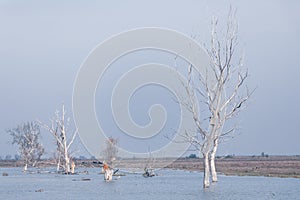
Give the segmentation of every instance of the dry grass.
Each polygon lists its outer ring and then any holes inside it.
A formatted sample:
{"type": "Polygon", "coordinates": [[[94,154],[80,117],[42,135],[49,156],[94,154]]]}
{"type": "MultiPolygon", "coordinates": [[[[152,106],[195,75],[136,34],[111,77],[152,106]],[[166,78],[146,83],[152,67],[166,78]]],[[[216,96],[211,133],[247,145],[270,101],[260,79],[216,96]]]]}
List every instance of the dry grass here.
{"type": "MultiPolygon", "coordinates": [[[[218,172],[227,175],[238,175],[261,176],[289,177],[300,178],[300,156],[274,156],[264,157],[256,156],[258,157],[253,157],[239,156],[241,157],[225,158],[218,158],[216,161],[216,167],[218,172]]],[[[202,160],[200,159],[180,159],[167,167],[174,168],[192,170],[198,170],[203,171],[202,160]]]]}
{"type": "MultiPolygon", "coordinates": [[[[271,156],[267,157],[255,156],[237,156],[229,158],[227,157],[217,158],[216,163],[217,172],[227,175],[256,176],[289,177],[300,178],[300,156],[271,156]]],[[[166,168],[187,170],[194,171],[203,171],[202,159],[197,158],[193,159],[183,158],[178,159],[174,162],[165,167],[167,162],[171,160],[165,158],[163,159],[156,159],[151,167],[156,168],[160,168],[164,167],[166,168]]],[[[131,168],[144,169],[149,159],[137,159],[119,159],[116,163],[116,168],[131,168]]],[[[97,161],[93,160],[76,160],[76,167],[94,167],[99,168],[102,166],[100,164],[96,164],[97,161]]],[[[22,161],[0,161],[0,167],[22,167],[22,161]]],[[[44,160],[38,164],[40,168],[47,167],[55,166],[52,161],[48,160],[44,160]]]]}

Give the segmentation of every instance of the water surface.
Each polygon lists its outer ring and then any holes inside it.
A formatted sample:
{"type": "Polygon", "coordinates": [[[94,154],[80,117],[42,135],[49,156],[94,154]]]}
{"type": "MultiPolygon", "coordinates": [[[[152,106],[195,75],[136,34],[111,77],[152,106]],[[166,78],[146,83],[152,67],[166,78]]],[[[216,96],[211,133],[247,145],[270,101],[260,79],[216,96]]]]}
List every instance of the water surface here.
{"type": "Polygon", "coordinates": [[[25,174],[21,172],[21,168],[0,168],[0,173],[6,172],[9,176],[0,176],[0,193],[1,199],[106,199],[115,200],[119,199],[142,200],[146,200],[161,199],[165,200],[214,199],[241,199],[245,200],[250,199],[300,199],[300,179],[290,178],[252,177],[244,177],[219,175],[219,182],[213,185],[208,189],[203,189],[201,184],[202,182],[202,173],[177,170],[161,170],[157,172],[158,176],[150,178],[144,178],[140,173],[136,174],[128,174],[112,181],[108,183],[103,180],[103,175],[97,173],[101,170],[95,168],[79,169],[81,171],[87,170],[89,174],[70,175],[50,174],[46,173],[38,174],[25,174]],[[82,179],[88,179],[88,181],[82,181],[82,179]]]}

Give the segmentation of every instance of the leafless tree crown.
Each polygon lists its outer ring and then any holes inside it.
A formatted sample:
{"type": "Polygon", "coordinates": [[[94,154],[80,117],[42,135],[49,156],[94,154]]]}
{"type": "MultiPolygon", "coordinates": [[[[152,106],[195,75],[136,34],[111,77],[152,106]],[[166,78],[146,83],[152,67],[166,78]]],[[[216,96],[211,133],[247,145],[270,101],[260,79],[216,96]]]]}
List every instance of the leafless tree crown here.
{"type": "Polygon", "coordinates": [[[39,140],[40,136],[40,129],[39,125],[35,122],[27,122],[26,124],[20,125],[16,128],[8,130],[13,139],[12,144],[15,144],[19,146],[18,151],[27,169],[27,165],[35,166],[35,165],[41,158],[44,152],[44,149],[42,145],[39,140]]]}
{"type": "Polygon", "coordinates": [[[105,147],[103,154],[104,152],[104,157],[107,163],[112,164],[113,161],[116,160],[118,152],[117,143],[118,145],[118,140],[112,137],[109,137],[106,142],[106,149],[105,147]]]}
{"type": "Polygon", "coordinates": [[[55,139],[56,147],[56,151],[57,167],[58,171],[61,166],[66,174],[70,172],[71,153],[70,148],[77,134],[77,129],[73,134],[73,135],[69,141],[68,136],[68,127],[70,122],[70,118],[66,119],[66,112],[63,104],[62,108],[62,112],[56,111],[54,117],[51,121],[51,125],[49,126],[46,124],[40,122],[40,124],[52,134],[55,139]]]}
{"type": "Polygon", "coordinates": [[[215,166],[215,157],[220,139],[231,133],[236,129],[235,125],[225,131],[224,124],[234,117],[245,107],[245,103],[254,91],[249,91],[245,83],[248,76],[248,70],[244,70],[242,57],[236,59],[236,54],[238,42],[238,27],[235,18],[235,12],[230,10],[228,17],[225,34],[218,34],[222,32],[218,28],[218,19],[212,18],[212,24],[210,46],[206,48],[207,53],[210,59],[210,66],[207,67],[206,74],[201,74],[189,64],[187,82],[185,85],[188,98],[180,101],[192,114],[196,128],[196,132],[187,130],[182,135],[185,141],[190,143],[203,155],[204,159],[205,172],[204,179],[204,187],[209,187],[209,175],[211,172],[213,181],[217,181],[215,166]],[[201,118],[200,104],[208,116],[201,118]]]}

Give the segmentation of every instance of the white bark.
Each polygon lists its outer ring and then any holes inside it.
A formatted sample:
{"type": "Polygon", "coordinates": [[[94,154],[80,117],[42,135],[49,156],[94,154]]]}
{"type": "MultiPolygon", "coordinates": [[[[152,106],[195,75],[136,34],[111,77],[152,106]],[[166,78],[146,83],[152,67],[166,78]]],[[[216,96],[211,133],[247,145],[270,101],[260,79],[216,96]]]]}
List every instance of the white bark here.
{"type": "Polygon", "coordinates": [[[28,168],[28,164],[26,163],[24,166],[23,171],[26,172],[28,168]]]}
{"type": "Polygon", "coordinates": [[[196,135],[187,131],[183,136],[187,142],[191,143],[198,150],[203,154],[204,164],[204,178],[203,187],[209,187],[209,177],[211,173],[213,183],[217,181],[217,174],[215,164],[215,158],[217,151],[220,138],[234,131],[234,128],[227,132],[223,130],[224,125],[226,121],[237,115],[253,92],[242,93],[248,75],[248,73],[242,73],[242,59],[237,63],[233,63],[233,57],[236,50],[237,42],[237,25],[234,19],[234,13],[230,10],[227,26],[227,32],[222,40],[218,37],[217,20],[212,20],[211,44],[207,51],[211,61],[211,69],[216,81],[213,85],[204,74],[197,74],[197,71],[190,65],[188,69],[188,78],[186,86],[186,89],[188,100],[184,99],[180,102],[183,105],[192,113],[196,128],[196,135]],[[199,109],[199,101],[198,96],[201,97],[207,108],[209,123],[200,118],[199,109]],[[194,81],[195,77],[196,77],[198,81],[194,81]],[[225,95],[227,91],[230,95],[225,95]],[[196,75],[193,73],[196,71],[196,75]]]}
{"type": "Polygon", "coordinates": [[[67,140],[67,125],[65,121],[65,114],[66,116],[64,105],[62,107],[61,117],[58,112],[56,112],[55,117],[51,122],[52,122],[51,127],[47,125],[40,122],[40,124],[50,132],[54,137],[56,141],[57,147],[57,171],[59,171],[59,168],[62,166],[65,173],[69,174],[71,169],[70,168],[70,147],[74,140],[77,134],[77,130],[75,131],[71,140],[68,144],[67,140]]]}
{"type": "Polygon", "coordinates": [[[112,180],[113,172],[114,171],[110,169],[106,169],[108,170],[105,170],[104,176],[104,180],[107,181],[107,182],[112,180]]]}
{"type": "Polygon", "coordinates": [[[209,158],[209,154],[207,153],[205,154],[203,154],[204,164],[203,162],[204,166],[204,171],[203,186],[204,188],[208,188],[210,185],[210,171],[209,158]]]}
{"type": "Polygon", "coordinates": [[[60,122],[59,121],[61,132],[61,141],[63,152],[62,152],[64,156],[63,155],[64,161],[64,169],[65,173],[70,173],[70,162],[68,150],[67,139],[66,133],[65,120],[65,111],[64,106],[63,104],[62,113],[62,114],[60,122]]]}
{"type": "Polygon", "coordinates": [[[218,181],[216,169],[215,164],[215,158],[218,146],[218,139],[219,138],[215,139],[213,147],[213,150],[211,151],[210,158],[210,167],[212,179],[212,182],[216,182],[218,181]]]}
{"type": "Polygon", "coordinates": [[[56,171],[59,172],[60,168],[60,161],[57,161],[57,167],[56,171]]]}
{"type": "Polygon", "coordinates": [[[70,162],[68,150],[67,140],[65,124],[65,118],[64,120],[65,114],[65,110],[63,105],[62,113],[61,126],[61,135],[64,154],[64,162],[65,160],[64,165],[65,165],[64,168],[65,172],[68,173],[70,172],[70,162]]]}

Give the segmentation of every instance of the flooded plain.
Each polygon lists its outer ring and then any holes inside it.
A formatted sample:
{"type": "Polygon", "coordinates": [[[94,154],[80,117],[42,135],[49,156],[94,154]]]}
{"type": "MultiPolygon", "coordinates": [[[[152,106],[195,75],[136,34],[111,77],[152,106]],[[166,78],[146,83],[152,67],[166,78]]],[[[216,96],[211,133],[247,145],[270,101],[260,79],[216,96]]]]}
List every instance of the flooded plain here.
{"type": "Polygon", "coordinates": [[[202,172],[193,172],[178,170],[161,170],[157,171],[158,175],[150,178],[144,178],[141,173],[127,173],[133,170],[121,170],[127,176],[114,177],[114,181],[106,183],[103,179],[103,175],[98,173],[100,170],[96,168],[87,168],[77,169],[82,172],[88,170],[88,174],[82,173],[75,175],[64,175],[52,173],[37,173],[36,169],[33,174],[27,173],[22,173],[21,168],[0,168],[1,177],[0,178],[0,195],[1,199],[104,199],[117,200],[122,199],[139,200],[162,199],[166,200],[213,199],[228,199],[232,200],[237,199],[300,199],[300,179],[292,178],[254,177],[244,176],[245,177],[219,175],[219,183],[211,185],[210,189],[203,189],[201,184],[202,182],[202,172]],[[6,172],[9,176],[1,176],[6,172]]]}

